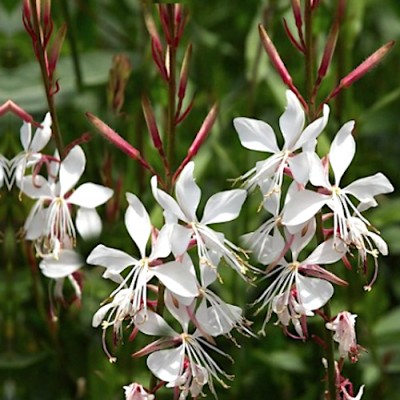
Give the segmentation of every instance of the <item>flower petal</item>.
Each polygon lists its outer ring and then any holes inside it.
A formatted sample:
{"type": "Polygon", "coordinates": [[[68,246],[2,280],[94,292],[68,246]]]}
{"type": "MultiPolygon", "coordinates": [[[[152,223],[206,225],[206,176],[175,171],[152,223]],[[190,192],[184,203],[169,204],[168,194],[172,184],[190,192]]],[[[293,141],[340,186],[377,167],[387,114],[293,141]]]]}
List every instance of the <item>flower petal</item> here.
{"type": "Polygon", "coordinates": [[[80,146],[77,145],[73,147],[65,158],[61,163],[59,172],[60,192],[60,196],[64,196],[67,192],[73,188],[80,178],[85,168],[86,162],[85,154],[80,146]]]}
{"type": "Polygon", "coordinates": [[[178,335],[167,323],[160,315],[148,309],[146,310],[142,310],[137,313],[134,318],[135,325],[141,332],[151,336],[159,336],[163,337],[166,336],[173,337],[178,335]]]}
{"type": "Polygon", "coordinates": [[[23,148],[26,152],[29,149],[31,141],[31,124],[24,121],[23,124],[20,129],[20,140],[23,148]]]}
{"type": "Polygon", "coordinates": [[[46,146],[50,139],[52,134],[51,127],[52,123],[51,114],[48,112],[45,117],[43,121],[41,123],[41,127],[39,127],[36,131],[34,136],[31,142],[30,147],[31,151],[35,152],[39,152],[40,151],[46,146]]]}
{"type": "Polygon", "coordinates": [[[236,218],[239,214],[242,206],[246,198],[247,192],[242,189],[235,189],[217,193],[210,197],[206,204],[201,222],[203,224],[210,224],[230,221],[236,218]]]}
{"type": "Polygon", "coordinates": [[[149,355],[147,359],[147,366],[156,377],[161,380],[167,382],[175,381],[179,376],[181,372],[182,366],[184,359],[184,348],[182,344],[178,347],[173,349],[169,349],[157,351],[149,355]]]}
{"type": "Polygon", "coordinates": [[[90,253],[86,261],[89,265],[97,265],[105,267],[110,270],[114,273],[118,273],[122,271],[127,267],[136,263],[137,262],[134,258],[122,251],[117,249],[107,247],[101,244],[100,244],[90,253]]]}
{"type": "Polygon", "coordinates": [[[67,199],[68,203],[87,208],[95,208],[109,200],[113,193],[113,190],[104,186],[92,183],[84,183],[77,188],[67,199]]]}
{"type": "Polygon", "coordinates": [[[84,240],[89,240],[97,237],[100,235],[102,228],[102,222],[100,217],[95,209],[90,208],[86,208],[80,207],[77,212],[76,219],[76,227],[79,233],[84,240]]]}
{"type": "Polygon", "coordinates": [[[334,172],[335,178],[335,185],[339,186],[340,181],[344,173],[349,166],[354,156],[355,152],[355,141],[352,135],[352,131],[355,125],[354,121],[349,121],[343,125],[336,135],[331,145],[329,156],[330,163],[334,172]]]}
{"type": "Polygon", "coordinates": [[[46,255],[40,263],[39,266],[43,275],[49,278],[57,279],[66,277],[79,269],[83,265],[83,261],[80,255],[76,252],[69,249],[65,249],[61,251],[56,259],[53,255],[46,255]]]}
{"type": "Polygon", "coordinates": [[[23,193],[27,196],[33,199],[48,198],[50,199],[54,197],[53,193],[47,180],[41,175],[37,175],[34,177],[31,175],[27,175],[22,178],[18,183],[23,193]]]}
{"type": "Polygon", "coordinates": [[[317,278],[313,278],[305,277],[299,274],[296,274],[296,286],[299,299],[299,302],[305,309],[310,311],[318,309],[325,305],[327,301],[331,298],[334,292],[333,285],[327,281],[317,278]]]}
{"type": "Polygon", "coordinates": [[[276,153],[280,151],[277,145],[275,134],[271,126],[264,122],[259,120],[241,117],[233,119],[233,123],[235,128],[238,133],[242,146],[251,150],[253,150],[271,153],[276,153]]]}
{"type": "Polygon", "coordinates": [[[285,143],[284,145],[284,149],[291,149],[296,143],[299,139],[301,133],[303,129],[305,120],[305,115],[302,107],[298,99],[292,91],[288,90],[286,92],[287,105],[285,111],[280,118],[279,121],[280,128],[284,138],[285,143]]]}
{"type": "Polygon", "coordinates": [[[168,212],[174,215],[179,219],[185,222],[191,222],[184,214],[181,209],[177,202],[171,196],[160,189],[157,188],[157,177],[153,176],[151,180],[151,184],[153,195],[156,200],[163,209],[168,212]]]}
{"type": "Polygon", "coordinates": [[[318,246],[310,255],[307,259],[302,262],[303,265],[310,264],[329,264],[334,263],[338,261],[346,254],[346,250],[344,245],[342,249],[335,245],[335,239],[332,238],[325,241],[318,246]]]}
{"type": "Polygon", "coordinates": [[[190,221],[197,221],[196,212],[198,206],[200,201],[201,195],[201,191],[193,178],[194,162],[189,162],[182,171],[176,183],[176,190],[175,188],[176,197],[181,209],[190,221]]]}
{"type": "Polygon", "coordinates": [[[126,197],[129,203],[129,205],[125,214],[125,224],[128,231],[131,237],[138,247],[141,257],[145,257],[146,249],[146,245],[149,239],[151,232],[152,227],[149,216],[145,208],[139,199],[136,195],[130,193],[126,193],[126,197]]]}

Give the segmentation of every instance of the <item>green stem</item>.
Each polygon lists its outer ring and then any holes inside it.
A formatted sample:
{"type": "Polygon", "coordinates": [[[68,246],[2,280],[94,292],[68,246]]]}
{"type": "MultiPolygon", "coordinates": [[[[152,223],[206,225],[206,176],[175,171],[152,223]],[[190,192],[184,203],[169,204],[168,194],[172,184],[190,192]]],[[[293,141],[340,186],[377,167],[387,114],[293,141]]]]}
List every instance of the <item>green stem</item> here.
{"type": "Polygon", "coordinates": [[[49,111],[51,115],[52,119],[52,132],[55,143],[58,150],[61,158],[65,155],[63,154],[64,146],[62,138],[60,131],[58,119],[53,95],[52,90],[47,71],[46,59],[45,54],[45,50],[42,45],[42,38],[43,34],[41,29],[38,14],[34,11],[37,9],[36,0],[30,0],[31,10],[32,8],[33,21],[35,33],[38,38],[36,45],[37,47],[38,59],[41,71],[42,79],[45,88],[45,92],[49,111]]]}
{"type": "Polygon", "coordinates": [[[77,45],[76,35],[69,8],[66,0],[61,0],[61,5],[64,16],[64,19],[67,25],[68,29],[67,38],[69,42],[70,46],[74,70],[75,74],[76,84],[79,91],[83,90],[83,84],[82,73],[78,50],[77,45]]]}

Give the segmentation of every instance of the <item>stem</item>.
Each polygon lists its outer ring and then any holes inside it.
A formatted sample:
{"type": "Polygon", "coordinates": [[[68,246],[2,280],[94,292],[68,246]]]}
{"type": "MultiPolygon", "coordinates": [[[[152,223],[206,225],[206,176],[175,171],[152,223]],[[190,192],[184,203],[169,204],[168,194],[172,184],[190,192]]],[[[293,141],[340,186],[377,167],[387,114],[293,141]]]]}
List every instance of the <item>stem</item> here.
{"type": "Polygon", "coordinates": [[[73,66],[75,74],[76,84],[79,91],[83,90],[83,83],[81,67],[77,45],[76,35],[73,23],[72,22],[71,15],[69,9],[68,4],[66,0],[61,0],[61,5],[64,16],[64,19],[67,25],[68,29],[67,37],[68,39],[71,51],[73,66]]]}
{"type": "Polygon", "coordinates": [[[305,3],[304,17],[305,25],[305,75],[306,93],[306,97],[309,108],[309,118],[311,122],[316,118],[315,111],[315,100],[313,97],[313,88],[315,80],[314,75],[315,56],[312,29],[312,21],[313,23],[312,15],[311,0],[306,0],[305,3]]]}
{"type": "MultiPolygon", "coordinates": [[[[169,67],[168,92],[167,130],[167,159],[170,167],[173,171],[175,156],[175,136],[176,126],[175,122],[176,104],[175,102],[176,98],[176,45],[174,41],[175,33],[174,12],[175,4],[168,4],[167,8],[169,19],[169,24],[170,36],[172,39],[169,47],[168,62],[169,67]]],[[[166,172],[166,179],[169,191],[171,190],[172,178],[171,170],[166,172]]]]}
{"type": "Polygon", "coordinates": [[[46,53],[43,47],[43,34],[40,26],[39,19],[38,15],[36,11],[37,9],[36,0],[30,0],[31,8],[32,9],[33,21],[35,32],[38,38],[37,42],[38,58],[39,63],[41,71],[42,79],[45,88],[45,92],[48,106],[52,119],[52,132],[55,143],[61,159],[65,155],[63,154],[64,146],[62,138],[60,131],[58,119],[53,95],[51,86],[47,72],[47,64],[45,55],[46,53]]]}

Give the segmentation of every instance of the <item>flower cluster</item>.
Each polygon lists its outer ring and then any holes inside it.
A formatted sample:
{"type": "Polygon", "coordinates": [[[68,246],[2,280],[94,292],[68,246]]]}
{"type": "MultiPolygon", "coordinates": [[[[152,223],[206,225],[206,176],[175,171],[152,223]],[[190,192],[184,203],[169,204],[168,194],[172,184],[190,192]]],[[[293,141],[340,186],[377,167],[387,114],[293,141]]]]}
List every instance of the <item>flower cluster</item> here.
{"type": "Polygon", "coordinates": [[[20,139],[23,150],[9,161],[3,158],[1,164],[3,168],[2,179],[9,191],[15,184],[20,192],[20,199],[23,195],[35,201],[24,224],[23,235],[26,240],[33,241],[37,255],[42,259],[39,265],[42,272],[45,276],[56,280],[56,297],[62,298],[62,283],[65,278],[69,279],[74,286],[76,294],[80,298],[80,285],[73,275],[83,264],[81,257],[74,249],[76,242],[76,230],[85,239],[98,236],[101,232],[102,222],[95,208],[104,203],[112,196],[113,190],[103,186],[91,183],[85,183],[74,189],[85,169],[86,159],[83,149],[78,145],[73,146],[62,160],[57,151],[51,156],[41,152],[47,146],[52,134],[51,127],[52,123],[50,113],[47,113],[41,124],[32,136],[32,124],[24,121],[20,131],[20,139]],[[75,223],[72,214],[76,214],[75,223]]]}
{"type": "MultiPolygon", "coordinates": [[[[307,319],[316,313],[324,315],[322,308],[334,294],[334,284],[348,285],[344,280],[326,267],[342,259],[347,267],[351,267],[348,255],[358,254],[358,267],[367,275],[369,259],[372,259],[375,271],[370,282],[365,285],[365,290],[370,290],[377,276],[379,254],[386,255],[388,251],[387,245],[363,214],[368,208],[377,206],[376,196],[392,192],[394,187],[382,173],[359,179],[347,185],[341,185],[341,181],[355,154],[355,141],[353,137],[354,121],[347,122],[340,128],[332,142],[328,154],[320,158],[316,151],[317,140],[327,125],[329,113],[328,105],[324,105],[322,116],[305,127],[305,115],[301,103],[293,92],[286,91],[287,107],[279,121],[284,143],[281,149],[277,145],[278,140],[271,126],[264,122],[248,118],[235,118],[234,125],[244,148],[272,154],[265,160],[257,162],[256,166],[241,177],[244,186],[248,191],[259,189],[263,198],[260,209],[264,209],[271,215],[258,229],[243,236],[243,241],[252,251],[255,259],[266,268],[262,279],[270,282],[255,302],[259,307],[257,311],[268,310],[260,333],[264,333],[266,325],[274,312],[278,322],[290,336],[302,339],[307,338],[307,319]],[[292,323],[294,334],[289,328],[292,323]],[[309,252],[313,244],[314,250],[309,252]]],[[[357,360],[359,347],[356,342],[354,326],[356,317],[345,310],[332,320],[327,321],[326,328],[335,331],[333,339],[339,343],[340,358],[348,355],[353,362],[357,360]]]]}
{"type": "MultiPolygon", "coordinates": [[[[150,353],[147,364],[152,373],[170,387],[179,388],[183,400],[190,392],[193,398],[202,393],[203,386],[207,384],[215,395],[213,379],[223,383],[222,377],[229,378],[208,353],[207,349],[223,354],[216,346],[214,338],[221,335],[230,336],[230,332],[235,328],[247,335],[251,333],[239,307],[224,302],[212,289],[212,284],[218,280],[221,259],[244,279],[248,279],[246,274],[250,266],[241,257],[239,248],[227,239],[225,235],[212,229],[209,225],[231,221],[237,217],[246,197],[246,190],[235,189],[217,193],[208,199],[201,219],[196,215],[202,192],[193,178],[194,163],[190,161],[182,171],[176,183],[175,198],[158,187],[156,177],[152,178],[151,185],[154,198],[163,209],[165,222],[159,230],[153,226],[148,213],[137,196],[127,192],[128,207],[125,216],[125,226],[138,251],[136,257],[117,249],[99,245],[89,255],[86,263],[105,267],[104,278],[110,279],[119,284],[109,297],[111,301],[99,309],[93,317],[93,326],[102,325],[104,332],[112,325],[114,337],[121,337],[125,323],[133,326],[132,339],[138,332],[162,337],[134,354],[141,357],[150,353]],[[176,319],[181,327],[179,332],[171,328],[160,313],[164,304],[171,317],[176,319]]],[[[105,335],[103,335],[104,348],[111,361],[115,360],[107,348],[105,335]]]]}

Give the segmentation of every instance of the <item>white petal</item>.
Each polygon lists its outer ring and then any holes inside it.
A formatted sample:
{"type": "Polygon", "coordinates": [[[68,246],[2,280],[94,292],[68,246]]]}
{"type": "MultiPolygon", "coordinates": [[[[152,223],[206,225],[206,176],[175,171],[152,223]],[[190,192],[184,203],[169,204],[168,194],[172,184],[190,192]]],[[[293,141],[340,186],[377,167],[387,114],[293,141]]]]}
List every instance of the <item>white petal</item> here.
{"type": "Polygon", "coordinates": [[[159,379],[166,382],[170,382],[176,380],[181,372],[182,365],[184,360],[184,349],[183,345],[173,349],[160,350],[149,355],[147,359],[147,365],[151,372],[159,379]]]}
{"type": "Polygon", "coordinates": [[[156,267],[152,267],[151,270],[164,285],[172,292],[180,296],[194,298],[199,294],[197,281],[193,265],[192,263],[173,261],[156,267]]]}
{"type": "Polygon", "coordinates": [[[279,125],[285,141],[284,148],[287,149],[292,149],[292,148],[298,140],[303,129],[304,125],[305,117],[303,109],[298,99],[292,91],[288,90],[286,92],[287,105],[285,111],[282,115],[279,120],[279,125]]]}
{"type": "Polygon", "coordinates": [[[145,208],[139,199],[136,195],[130,193],[126,193],[126,195],[129,205],[125,214],[125,224],[128,231],[131,237],[138,247],[142,258],[145,256],[146,246],[150,236],[152,227],[149,216],[145,208]]]}
{"type": "Polygon", "coordinates": [[[277,144],[275,134],[271,126],[264,122],[259,120],[241,117],[233,120],[234,126],[239,135],[239,138],[243,147],[253,150],[274,153],[280,152],[277,144]]]}
{"type": "Polygon", "coordinates": [[[181,209],[190,221],[197,221],[196,215],[196,211],[200,201],[201,195],[201,190],[195,182],[193,176],[194,162],[189,162],[182,171],[176,183],[176,190],[175,188],[176,197],[181,209]]]}
{"type": "Polygon", "coordinates": [[[29,149],[31,140],[31,124],[24,121],[23,124],[20,129],[20,139],[22,146],[25,151],[29,149]]]}
{"type": "Polygon", "coordinates": [[[66,277],[74,272],[80,268],[83,264],[81,256],[73,250],[66,249],[59,252],[58,259],[51,255],[47,256],[40,262],[39,266],[43,274],[47,277],[55,279],[66,277]]]}
{"type": "Polygon", "coordinates": [[[163,337],[166,336],[173,337],[178,335],[167,323],[160,315],[150,310],[141,310],[135,315],[134,320],[136,326],[141,332],[151,336],[159,336],[163,337]]]}
{"type": "Polygon", "coordinates": [[[53,193],[46,179],[40,175],[33,177],[32,174],[24,177],[19,183],[22,191],[25,195],[33,199],[48,198],[54,198],[53,193]]]}
{"type": "Polygon", "coordinates": [[[230,221],[236,218],[239,214],[246,197],[247,192],[242,189],[235,189],[217,193],[210,197],[206,204],[201,222],[203,224],[210,224],[230,221]]]}
{"type": "Polygon", "coordinates": [[[175,215],[179,219],[185,222],[191,222],[184,214],[180,208],[177,202],[168,194],[161,190],[157,188],[157,177],[153,176],[151,180],[151,184],[153,195],[156,200],[164,210],[175,215]]]}
{"type": "Polygon", "coordinates": [[[84,240],[89,240],[97,237],[100,235],[102,228],[102,222],[100,217],[95,209],[88,208],[84,208],[80,207],[77,212],[76,219],[76,227],[79,233],[84,240]]]}
{"type": "Polygon", "coordinates": [[[109,303],[99,308],[92,318],[92,327],[97,327],[103,322],[104,318],[107,313],[111,308],[115,307],[115,305],[111,303],[109,303]]]}
{"type": "Polygon", "coordinates": [[[348,185],[342,192],[353,194],[352,195],[362,202],[368,202],[373,201],[373,197],[379,194],[391,193],[394,189],[392,185],[388,179],[381,173],[374,174],[375,175],[359,179],[348,185]]]}
{"type": "Polygon", "coordinates": [[[334,263],[340,260],[345,254],[345,249],[340,249],[334,245],[335,240],[332,238],[325,241],[318,246],[310,255],[307,259],[302,262],[303,265],[310,264],[329,264],[334,263]]]}
{"type": "Polygon", "coordinates": [[[315,140],[322,132],[325,128],[327,124],[330,110],[328,105],[325,104],[323,108],[323,116],[314,121],[305,128],[301,135],[299,139],[294,146],[293,151],[294,151],[304,146],[308,148],[309,144],[307,143],[311,142],[311,146],[313,146],[315,140]]]}
{"type": "Polygon", "coordinates": [[[377,234],[373,232],[369,232],[368,235],[374,242],[378,250],[381,254],[385,256],[388,255],[388,246],[386,242],[377,234]]]}
{"type": "Polygon", "coordinates": [[[99,265],[110,269],[114,273],[119,273],[127,267],[136,263],[135,259],[121,250],[110,248],[100,244],[96,248],[92,250],[86,261],[89,265],[99,265]]]}
{"type": "Polygon", "coordinates": [[[113,193],[113,190],[104,186],[92,183],[84,183],[77,188],[71,195],[71,196],[67,198],[67,202],[81,207],[90,208],[95,208],[109,200],[113,193]]]}
{"type": "Polygon", "coordinates": [[[325,305],[332,296],[334,292],[333,286],[330,282],[317,278],[305,277],[299,274],[296,274],[296,283],[297,291],[299,298],[299,302],[305,309],[310,311],[318,309],[325,305]]]}
{"type": "Polygon", "coordinates": [[[185,227],[181,225],[176,224],[172,224],[169,228],[170,232],[170,240],[172,252],[175,256],[179,256],[183,254],[187,250],[192,234],[192,230],[185,227]]]}
{"type": "Polygon", "coordinates": [[[301,230],[295,233],[292,243],[290,247],[292,252],[293,259],[296,260],[299,254],[307,245],[311,241],[315,234],[316,228],[316,222],[314,217],[308,223],[303,226],[301,230]]]}
{"type": "Polygon", "coordinates": [[[329,156],[330,163],[334,172],[335,178],[335,185],[339,185],[341,178],[353,159],[355,152],[355,141],[352,135],[352,131],[354,127],[354,121],[349,121],[343,125],[336,135],[331,145],[329,156]]]}
{"type": "Polygon", "coordinates": [[[312,185],[319,187],[323,187],[329,189],[331,189],[332,186],[329,181],[328,170],[324,168],[321,160],[316,153],[308,153],[309,160],[310,164],[310,174],[309,179],[312,185]]]}
{"type": "Polygon", "coordinates": [[[42,128],[38,127],[36,131],[31,143],[30,147],[33,152],[38,152],[42,150],[47,144],[49,141],[51,137],[52,132],[51,131],[51,126],[52,122],[50,113],[47,113],[44,120],[41,123],[42,128]]]}
{"type": "Polygon", "coordinates": [[[60,196],[64,196],[67,192],[73,188],[80,178],[85,168],[86,160],[84,152],[80,146],[76,145],[70,151],[63,161],[61,163],[59,172],[60,192],[60,196]]]}
{"type": "Polygon", "coordinates": [[[149,257],[150,260],[154,260],[167,257],[171,253],[170,230],[170,226],[164,225],[159,232],[157,238],[153,244],[151,253],[149,257]]]}
{"type": "Polygon", "coordinates": [[[305,186],[309,179],[310,170],[310,166],[309,153],[301,153],[288,158],[288,164],[293,177],[296,182],[305,186]]]}
{"type": "Polygon", "coordinates": [[[282,223],[286,225],[298,225],[303,223],[307,221],[313,217],[330,198],[330,196],[326,196],[309,190],[304,190],[294,195],[292,199],[285,206],[282,219],[282,223]]]}

